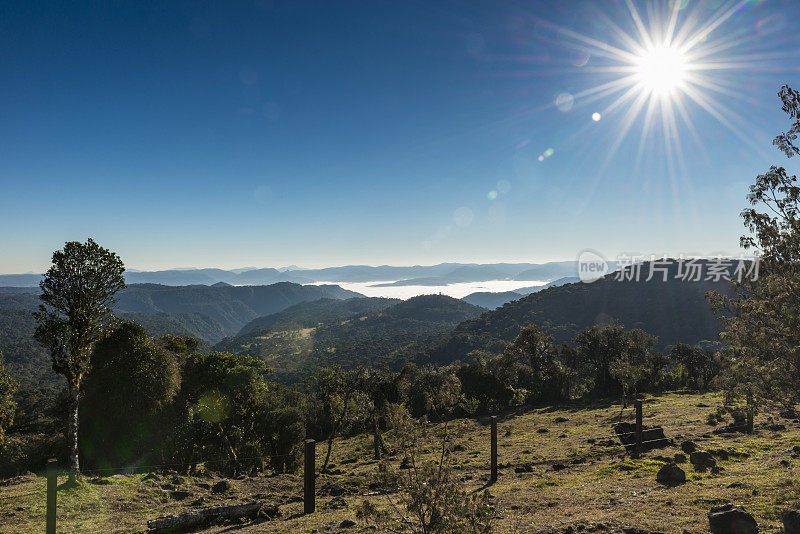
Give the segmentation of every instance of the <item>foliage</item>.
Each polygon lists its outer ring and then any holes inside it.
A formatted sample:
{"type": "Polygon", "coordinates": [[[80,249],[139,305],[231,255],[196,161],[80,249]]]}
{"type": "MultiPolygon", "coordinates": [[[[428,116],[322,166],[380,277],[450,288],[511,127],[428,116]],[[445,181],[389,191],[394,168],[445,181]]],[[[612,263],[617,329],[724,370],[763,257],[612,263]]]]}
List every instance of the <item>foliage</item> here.
{"type": "Polygon", "coordinates": [[[447,424],[445,424],[441,436],[434,436],[426,425],[415,420],[402,405],[390,405],[389,410],[390,423],[393,430],[393,444],[395,448],[404,452],[404,469],[394,470],[389,464],[381,463],[378,472],[378,478],[385,487],[397,491],[395,500],[389,495],[391,513],[385,514],[370,506],[361,506],[360,515],[395,524],[395,529],[424,534],[450,534],[463,533],[486,534],[494,531],[495,520],[487,492],[469,495],[458,480],[453,467],[447,432],[447,424]],[[423,457],[423,449],[436,437],[442,440],[436,460],[423,457]]]}
{"type": "Polygon", "coordinates": [[[179,399],[186,418],[185,426],[178,439],[177,454],[191,464],[205,461],[216,470],[236,474],[261,469],[266,450],[263,434],[255,423],[258,417],[269,410],[266,402],[268,385],[264,380],[267,370],[263,362],[246,356],[215,352],[209,355],[196,353],[187,356],[182,372],[183,380],[179,399]]]}
{"type": "Polygon", "coordinates": [[[163,455],[153,458],[154,453],[161,450],[168,427],[164,425],[164,413],[171,403],[180,386],[179,366],[174,355],[147,338],[144,328],[133,322],[123,322],[109,336],[98,343],[92,355],[92,367],[85,380],[80,406],[83,422],[80,428],[80,446],[85,462],[95,467],[131,465],[153,463],[154,460],[163,461],[163,455]]]}
{"type": "MultiPolygon", "coordinates": [[[[737,293],[733,298],[710,294],[713,306],[722,315],[726,328],[722,339],[730,345],[725,372],[721,381],[731,397],[744,398],[753,410],[753,403],[764,402],[790,407],[800,402],[800,320],[800,310],[797,305],[800,300],[800,187],[795,176],[790,176],[783,167],[772,166],[766,173],[758,176],[748,195],[750,207],[742,211],[743,222],[751,234],[741,237],[741,245],[760,256],[759,277],[746,276],[736,285],[737,293]]],[[[789,158],[799,153],[795,142],[800,126],[800,93],[784,85],[779,94],[785,111],[793,122],[791,129],[775,138],[774,142],[789,158]]]]}
{"type": "Polygon", "coordinates": [[[17,388],[17,384],[11,377],[9,373],[4,366],[4,357],[2,351],[0,351],[0,449],[5,444],[5,433],[9,426],[13,424],[15,407],[16,407],[13,396],[17,388]]]}

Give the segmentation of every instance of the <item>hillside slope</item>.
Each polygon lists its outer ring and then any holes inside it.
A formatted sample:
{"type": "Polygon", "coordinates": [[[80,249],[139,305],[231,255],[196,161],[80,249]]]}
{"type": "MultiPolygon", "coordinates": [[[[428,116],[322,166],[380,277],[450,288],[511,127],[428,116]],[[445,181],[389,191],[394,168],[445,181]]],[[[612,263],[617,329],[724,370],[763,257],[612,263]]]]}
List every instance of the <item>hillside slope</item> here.
{"type": "Polygon", "coordinates": [[[663,349],[678,342],[694,344],[703,340],[717,340],[722,326],[713,315],[705,298],[706,290],[731,292],[728,281],[708,281],[692,282],[676,280],[677,266],[672,264],[666,283],[657,277],[649,282],[643,281],[617,281],[613,274],[591,284],[575,283],[549,288],[506,304],[477,318],[465,322],[443,337],[434,348],[420,355],[419,361],[443,364],[466,359],[470,351],[480,349],[500,351],[515,338],[521,328],[530,324],[536,324],[552,334],[558,343],[570,341],[579,330],[592,325],[618,321],[629,328],[640,328],[659,337],[657,349],[663,349]]]}
{"type": "Polygon", "coordinates": [[[362,297],[340,300],[327,298],[296,304],[276,313],[256,318],[248,323],[238,332],[237,336],[242,336],[257,330],[261,333],[271,331],[313,327],[319,324],[345,319],[358,315],[364,315],[380,311],[401,301],[399,299],[362,297]]]}
{"type": "Polygon", "coordinates": [[[277,328],[278,322],[253,329],[245,334],[223,340],[214,349],[248,354],[267,362],[279,380],[290,381],[300,379],[320,366],[336,364],[350,368],[360,365],[400,365],[461,322],[476,317],[485,310],[460,300],[442,295],[424,295],[396,303],[381,310],[366,314],[354,314],[345,319],[341,317],[320,325],[302,324],[286,329],[277,328]]]}

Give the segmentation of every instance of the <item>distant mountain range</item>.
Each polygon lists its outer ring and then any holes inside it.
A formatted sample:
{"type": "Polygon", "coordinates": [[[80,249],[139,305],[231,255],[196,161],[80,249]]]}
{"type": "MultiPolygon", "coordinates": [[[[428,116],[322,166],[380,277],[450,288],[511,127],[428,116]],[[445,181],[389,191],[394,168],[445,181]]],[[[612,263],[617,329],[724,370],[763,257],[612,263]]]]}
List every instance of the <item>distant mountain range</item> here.
{"type": "MultiPolygon", "coordinates": [[[[236,286],[247,285],[266,285],[282,282],[305,284],[324,282],[338,283],[353,282],[386,282],[392,285],[444,285],[463,282],[477,282],[493,280],[548,281],[567,276],[577,276],[577,261],[565,261],[540,264],[528,263],[467,264],[463,263],[445,263],[429,266],[375,266],[355,265],[314,269],[301,269],[294,266],[283,268],[253,268],[229,270],[215,269],[180,269],[156,271],[129,270],[125,275],[128,284],[157,284],[174,286],[197,285],[213,285],[220,282],[236,286]]],[[[29,273],[25,274],[0,274],[0,286],[11,287],[36,287],[43,275],[29,273]]]]}

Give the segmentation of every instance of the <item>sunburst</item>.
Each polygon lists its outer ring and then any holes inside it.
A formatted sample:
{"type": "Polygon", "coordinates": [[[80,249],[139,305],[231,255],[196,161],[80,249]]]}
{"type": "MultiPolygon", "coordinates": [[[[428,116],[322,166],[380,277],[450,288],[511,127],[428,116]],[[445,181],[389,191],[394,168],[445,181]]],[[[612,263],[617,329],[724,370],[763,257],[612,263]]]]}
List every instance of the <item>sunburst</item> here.
{"type": "Polygon", "coordinates": [[[660,123],[669,162],[676,158],[682,163],[680,132],[687,130],[698,144],[702,144],[687,104],[692,102],[752,147],[752,139],[740,128],[747,123],[727,102],[746,99],[742,92],[721,72],[734,70],[745,71],[749,68],[756,68],[766,59],[741,50],[754,36],[735,31],[722,31],[721,27],[746,4],[747,0],[727,1],[709,17],[702,18],[686,6],[685,0],[649,4],[644,18],[632,0],[625,0],[631,31],[626,31],[603,12],[598,13],[606,27],[611,29],[611,35],[604,35],[605,40],[541,21],[561,35],[563,44],[597,58],[596,65],[581,68],[581,72],[590,73],[602,81],[574,95],[576,104],[586,105],[600,101],[607,103],[591,117],[597,122],[600,117],[621,116],[614,140],[607,156],[611,159],[638,119],[643,119],[639,148],[640,158],[649,136],[660,123]]]}

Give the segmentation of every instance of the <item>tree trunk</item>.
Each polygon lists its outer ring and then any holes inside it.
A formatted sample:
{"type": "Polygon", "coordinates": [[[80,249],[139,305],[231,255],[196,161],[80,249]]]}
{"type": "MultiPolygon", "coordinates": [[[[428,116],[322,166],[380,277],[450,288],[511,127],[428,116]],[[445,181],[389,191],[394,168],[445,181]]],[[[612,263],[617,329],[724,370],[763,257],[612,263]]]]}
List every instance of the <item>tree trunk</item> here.
{"type": "Polygon", "coordinates": [[[78,413],[79,399],[79,385],[70,385],[69,390],[68,423],[67,436],[69,444],[69,482],[75,483],[80,473],[78,445],[78,427],[79,417],[78,413]]]}

